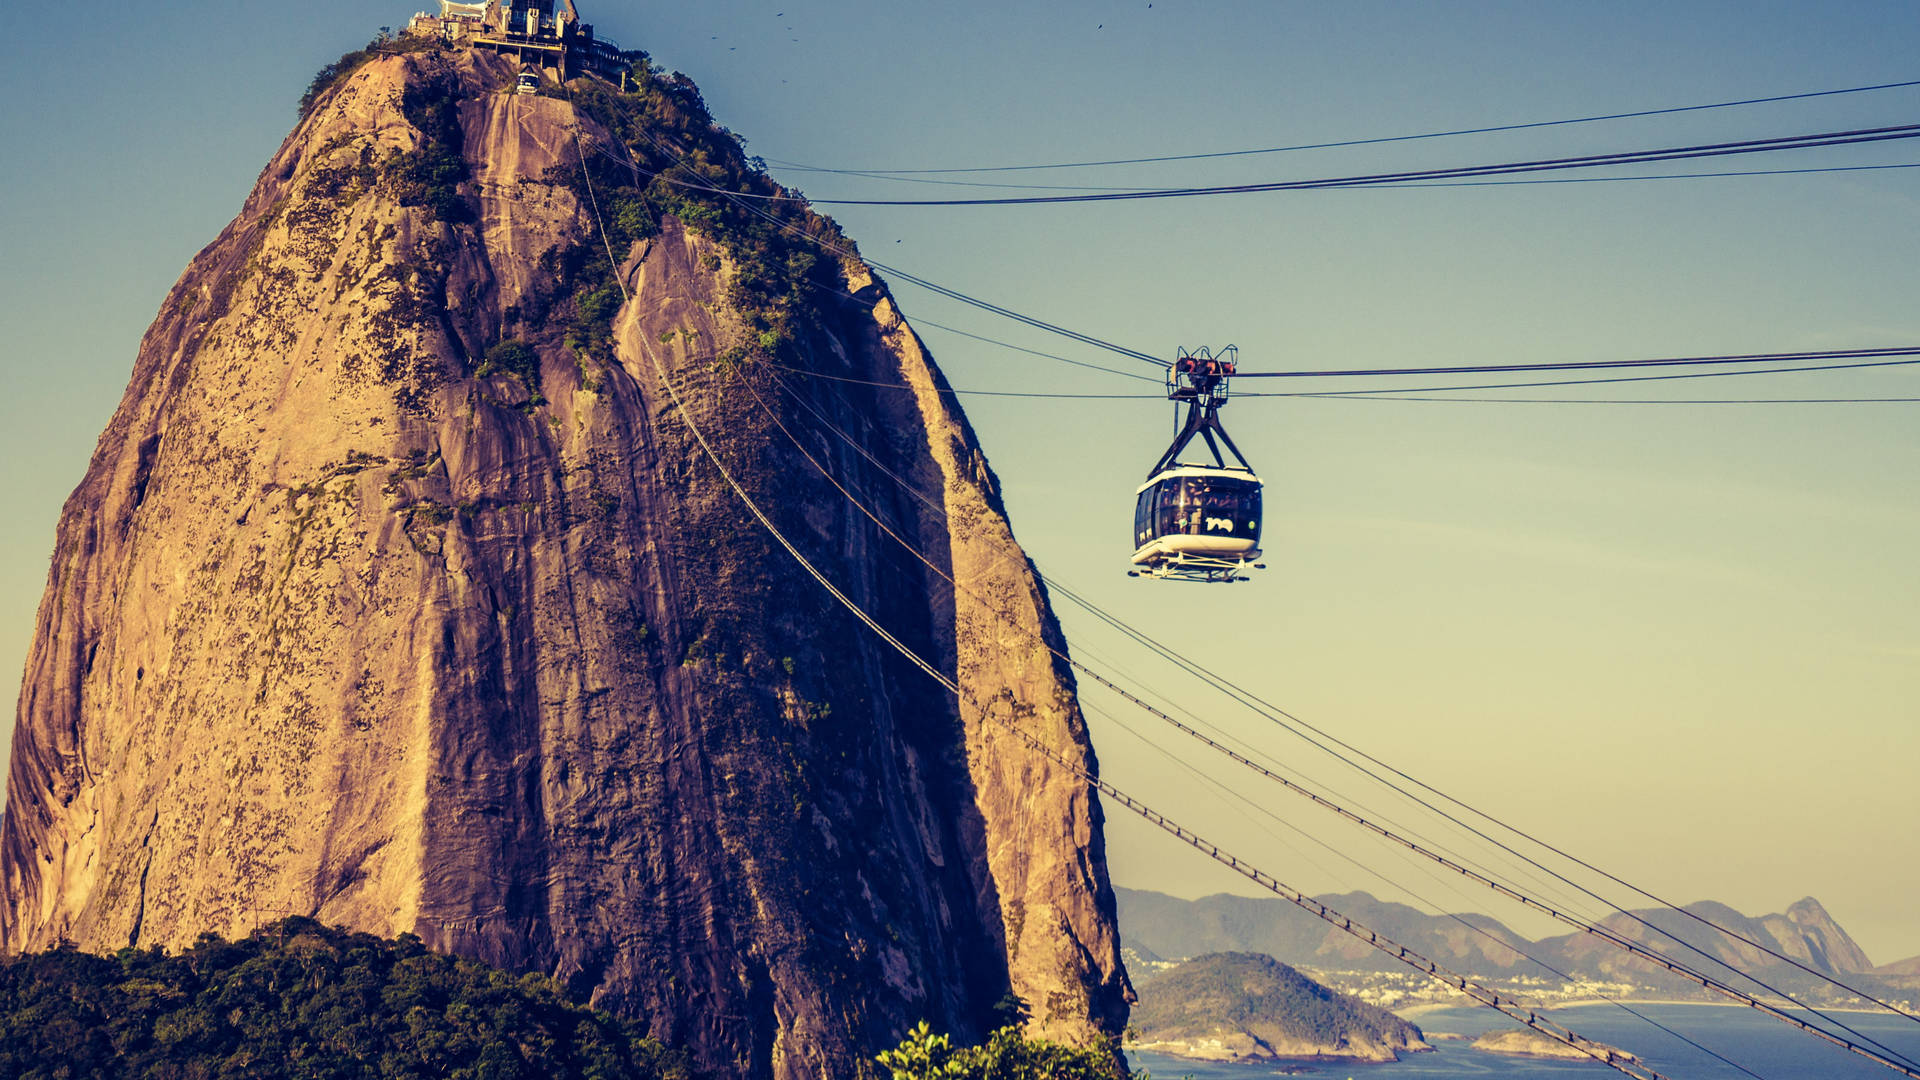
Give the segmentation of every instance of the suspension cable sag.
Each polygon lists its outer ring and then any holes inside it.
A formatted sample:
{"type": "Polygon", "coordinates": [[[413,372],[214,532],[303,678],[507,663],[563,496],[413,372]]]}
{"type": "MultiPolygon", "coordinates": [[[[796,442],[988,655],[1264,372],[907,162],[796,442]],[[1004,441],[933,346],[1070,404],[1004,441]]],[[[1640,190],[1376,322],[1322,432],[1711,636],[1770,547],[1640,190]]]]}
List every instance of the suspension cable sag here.
{"type": "MultiPolygon", "coordinates": [[[[1009,731],[1041,755],[1209,857],[1381,951],[1455,986],[1472,998],[1629,1075],[1664,1080],[1660,1075],[1542,1018],[1494,992],[1376,934],[1230,854],[1174,822],[1041,743],[1034,735],[992,713],[882,626],[839,589],[792,544],[725,468],[688,410],[658,354],[644,340],[639,342],[679,415],[718,472],[756,519],[822,587],[888,644],[958,698],[971,702],[981,717],[1009,731]]],[[[1447,866],[1566,921],[1572,920],[1511,890],[1342,809],[1159,711],[1089,670],[1097,681],[1212,747],[1365,826],[1447,866]]],[[[1724,990],[1807,1031],[1915,1077],[1920,1075],[1865,1049],[1791,1017],[1729,987],[1724,990]]],[[[632,299],[614,259],[580,143],[577,121],[572,131],[595,220],[625,302],[632,299]]],[[[1690,973],[1684,968],[1620,939],[1624,947],[1677,973],[1690,973]]],[[[1720,990],[1724,985],[1695,975],[1704,986],[1720,990]]]]}

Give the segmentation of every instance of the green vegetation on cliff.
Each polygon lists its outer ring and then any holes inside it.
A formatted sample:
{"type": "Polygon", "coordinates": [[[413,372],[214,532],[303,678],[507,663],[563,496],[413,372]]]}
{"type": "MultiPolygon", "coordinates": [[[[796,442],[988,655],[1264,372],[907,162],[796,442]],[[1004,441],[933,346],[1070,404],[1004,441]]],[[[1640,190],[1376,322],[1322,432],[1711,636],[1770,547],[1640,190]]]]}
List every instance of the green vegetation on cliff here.
{"type": "MultiPolygon", "coordinates": [[[[541,92],[565,101],[611,133],[615,146],[587,133],[578,145],[579,156],[553,167],[543,181],[570,189],[593,216],[579,242],[543,253],[540,267],[553,284],[530,295],[504,312],[504,336],[532,339],[548,324],[560,329],[588,390],[599,389],[597,370],[612,365],[611,319],[621,300],[615,265],[635,244],[657,235],[669,216],[721,245],[730,263],[725,300],[744,319],[749,335],[712,360],[728,366],[783,355],[844,285],[832,247],[852,255],[856,247],[831,220],[813,212],[801,196],[768,177],[761,162],[745,153],[743,140],[713,120],[694,81],[654,65],[643,51],[623,53],[630,66],[625,91],[589,76],[541,92]]],[[[461,153],[457,87],[441,75],[409,87],[400,103],[407,119],[423,136],[416,150],[343,170],[334,187],[355,197],[379,182],[404,206],[424,206],[439,222],[471,222],[472,209],[461,187],[471,176],[461,153]]],[[[320,69],[300,102],[304,118],[350,74],[380,56],[451,51],[431,36],[384,36],[320,69]]]]}
{"type": "MultiPolygon", "coordinates": [[[[693,1080],[697,1075],[681,1055],[644,1036],[639,1025],[568,1001],[551,980],[432,952],[410,933],[388,940],[292,916],[235,943],[209,934],[179,955],[129,948],[109,958],[67,947],[0,960],[0,1078],[26,1080],[249,1078],[424,1080],[693,1080]]],[[[957,1048],[922,1022],[895,1048],[877,1056],[895,1080],[1121,1080],[1111,1054],[1024,1038],[1015,1026],[1000,1028],[981,1046],[957,1048]]]]}
{"type": "Polygon", "coordinates": [[[422,85],[409,85],[402,97],[402,111],[410,123],[422,134],[423,142],[415,153],[398,155],[386,168],[400,206],[425,206],[436,220],[452,222],[472,221],[472,211],[458,193],[458,185],[469,178],[469,170],[462,154],[463,137],[458,118],[458,91],[450,79],[422,85]]]}
{"type": "Polygon", "coordinates": [[[487,965],[434,953],[409,934],[391,940],[347,932],[295,916],[231,943],[210,935],[175,957],[158,950],[125,950],[112,958],[83,953],[69,947],[0,961],[0,1077],[29,1080],[94,1077],[135,1078],[260,1077],[512,1080],[559,1077],[587,1080],[683,1080],[693,1075],[676,1055],[643,1035],[639,1026],[567,1001],[552,981],[537,975],[515,976],[487,965]]]}
{"type": "MultiPolygon", "coordinates": [[[[823,243],[853,253],[854,246],[831,220],[813,212],[801,196],[770,179],[757,159],[746,156],[741,138],[714,122],[693,80],[653,65],[644,52],[633,52],[626,93],[592,78],[575,79],[560,92],[581,112],[606,128],[621,146],[588,148],[584,174],[592,179],[589,193],[578,162],[554,170],[549,180],[573,188],[583,204],[597,206],[614,254],[657,233],[662,217],[671,216],[721,244],[732,262],[727,301],[745,317],[754,336],[752,353],[776,354],[799,334],[803,314],[817,314],[825,297],[842,288],[837,260],[822,249],[823,243]]],[[[576,310],[586,315],[594,289],[612,291],[613,268],[604,245],[596,241],[562,255],[557,269],[572,288],[576,310]]],[[[615,305],[609,304],[602,316],[577,318],[571,330],[577,352],[596,348],[615,305]]],[[[749,350],[722,359],[737,362],[751,358],[749,350]]]]}

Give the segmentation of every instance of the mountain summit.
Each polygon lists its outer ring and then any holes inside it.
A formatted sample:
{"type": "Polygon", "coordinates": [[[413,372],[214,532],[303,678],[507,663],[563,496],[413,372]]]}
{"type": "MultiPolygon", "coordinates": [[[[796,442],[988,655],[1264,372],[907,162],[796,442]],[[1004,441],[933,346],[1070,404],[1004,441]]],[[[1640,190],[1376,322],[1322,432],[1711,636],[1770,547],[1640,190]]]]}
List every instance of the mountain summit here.
{"type": "Polygon", "coordinates": [[[234,222],[190,263],[142,342],[129,386],[63,514],[19,704],[0,854],[0,947],[186,946],[207,930],[233,937],[292,913],[549,975],[725,1074],[759,1077],[870,1076],[873,1054],[922,1017],[966,1040],[1001,1022],[1017,997],[1032,1034],[1084,1044],[1115,1038],[1128,1015],[1096,797],[1024,739],[1090,771],[1094,760],[1045,590],[1011,533],[987,462],[920,341],[832,223],[781,197],[744,205],[714,190],[784,197],[709,117],[694,85],[631,54],[625,92],[586,77],[521,94],[513,58],[406,37],[329,67],[234,222]],[[752,516],[742,494],[837,588],[963,691],[957,700],[850,614],[752,516]]]}
{"type": "MultiPolygon", "coordinates": [[[[1282,900],[1222,894],[1187,900],[1151,891],[1117,889],[1128,945],[1160,956],[1178,957],[1223,950],[1259,950],[1287,962],[1337,970],[1401,970],[1397,964],[1282,900]]],[[[1781,913],[1749,917],[1724,904],[1704,900],[1679,909],[1647,909],[1609,914],[1600,923],[1621,937],[1673,951],[1675,941],[1747,972],[1764,973],[1773,984],[1799,988],[1812,976],[1791,966],[1795,962],[1818,974],[1846,979],[1875,970],[1862,950],[1813,897],[1805,897],[1781,913]],[[1717,932],[1702,919],[1739,934],[1744,941],[1717,932]]],[[[1691,994],[1698,985],[1675,977],[1587,933],[1566,934],[1530,941],[1485,914],[1432,915],[1403,904],[1379,901],[1364,891],[1318,898],[1393,939],[1454,969],[1485,975],[1537,973],[1527,955],[1572,975],[1648,983],[1691,994]]]]}

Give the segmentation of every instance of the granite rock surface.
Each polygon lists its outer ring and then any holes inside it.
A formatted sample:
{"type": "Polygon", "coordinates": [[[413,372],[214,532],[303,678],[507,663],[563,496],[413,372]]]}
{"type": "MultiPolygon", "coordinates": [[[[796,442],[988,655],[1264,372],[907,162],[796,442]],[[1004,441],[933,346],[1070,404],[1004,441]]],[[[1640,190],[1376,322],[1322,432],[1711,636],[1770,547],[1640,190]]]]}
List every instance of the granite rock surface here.
{"type": "Polygon", "coordinates": [[[793,317],[775,362],[754,351],[758,329],[737,302],[742,257],[697,223],[658,211],[646,238],[611,253],[624,294],[599,345],[580,342],[564,318],[567,257],[601,243],[592,192],[568,180],[583,160],[626,143],[565,97],[507,93],[515,67],[489,54],[431,51],[374,58],[322,95],[263,173],[238,218],[190,264],[142,342],[130,384],[62,518],[19,704],[0,854],[0,946],[14,953],[71,941],[88,950],[182,945],[297,913],[551,976],[729,1075],[778,1078],[871,1075],[873,1055],[922,1017],[964,1039],[986,1032],[1011,993],[1027,1007],[1029,1033],[1085,1044],[1117,1037],[1128,1016],[1096,796],[1000,726],[1014,723],[1083,768],[1095,763],[1043,585],[1013,537],[991,471],[934,363],[877,278],[851,257],[836,263],[838,288],[793,317]],[[718,467],[832,583],[963,690],[951,696],[840,606],[758,522],[718,467]],[[490,364],[506,340],[530,350],[490,364]]]}

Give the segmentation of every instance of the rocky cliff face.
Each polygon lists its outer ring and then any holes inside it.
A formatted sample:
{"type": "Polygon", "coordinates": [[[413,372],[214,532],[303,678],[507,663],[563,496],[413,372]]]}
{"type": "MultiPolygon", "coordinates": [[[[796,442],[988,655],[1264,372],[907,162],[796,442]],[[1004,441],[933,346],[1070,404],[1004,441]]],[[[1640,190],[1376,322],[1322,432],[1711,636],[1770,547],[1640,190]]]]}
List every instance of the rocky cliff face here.
{"type": "Polygon", "coordinates": [[[1010,992],[1031,1009],[1030,1032],[1080,1042],[1117,1036],[1127,1012],[1095,797],[986,718],[988,710],[1089,767],[1093,759],[1045,594],[1006,524],[992,475],[932,361],[870,273],[792,237],[838,230],[787,203],[769,225],[699,186],[770,192],[684,80],[644,71],[634,95],[576,85],[578,99],[505,93],[515,68],[492,56],[426,50],[371,59],[320,96],[226,231],[191,263],[143,341],[129,388],[64,514],[20,701],[0,853],[0,945],[177,946],[295,912],[553,975],[725,1071],[759,1077],[856,1076],[915,1019],[975,1036],[1010,992]],[[671,407],[662,371],[733,475],[837,586],[964,688],[957,702],[850,616],[752,519],[671,407]]]}
{"type": "Polygon", "coordinates": [[[1762,921],[1782,953],[1819,970],[1847,974],[1871,971],[1874,965],[1858,945],[1815,898],[1808,896],[1791,905],[1783,915],[1767,915],[1762,921]]]}

